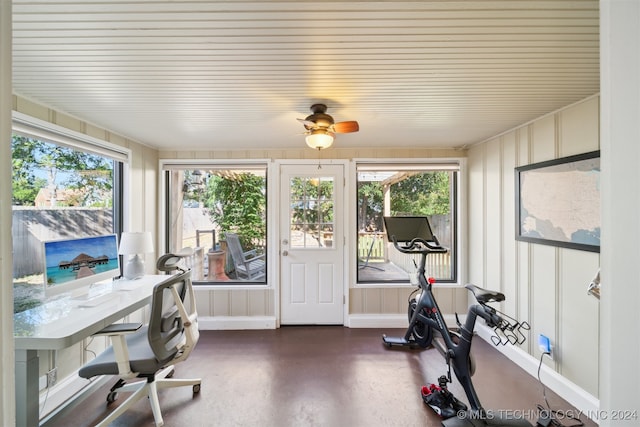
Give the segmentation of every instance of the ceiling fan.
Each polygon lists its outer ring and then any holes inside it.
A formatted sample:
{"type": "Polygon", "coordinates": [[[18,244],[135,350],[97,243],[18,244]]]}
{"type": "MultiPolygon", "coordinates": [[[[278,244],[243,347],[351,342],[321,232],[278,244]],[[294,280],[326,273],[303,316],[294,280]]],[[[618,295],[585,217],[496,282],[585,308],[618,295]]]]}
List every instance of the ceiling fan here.
{"type": "Polygon", "coordinates": [[[303,119],[298,119],[304,126],[306,130],[306,142],[309,147],[320,150],[329,147],[333,142],[336,133],[347,133],[356,132],[360,129],[357,121],[345,121],[336,123],[330,115],[326,114],[327,106],[324,104],[313,104],[310,108],[312,114],[303,119]]]}

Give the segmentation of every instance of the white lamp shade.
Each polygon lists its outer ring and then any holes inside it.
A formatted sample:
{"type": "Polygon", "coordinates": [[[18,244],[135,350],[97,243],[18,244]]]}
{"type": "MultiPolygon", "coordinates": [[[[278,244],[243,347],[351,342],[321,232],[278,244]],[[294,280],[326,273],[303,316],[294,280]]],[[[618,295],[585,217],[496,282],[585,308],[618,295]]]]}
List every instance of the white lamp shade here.
{"type": "Polygon", "coordinates": [[[306,142],[308,146],[314,149],[324,149],[329,147],[332,145],[334,138],[334,133],[320,129],[318,130],[313,130],[311,134],[306,137],[306,142]]]}
{"type": "Polygon", "coordinates": [[[153,242],[152,237],[150,232],[122,232],[119,250],[119,254],[124,255],[129,255],[149,253],[154,252],[153,242]]]}

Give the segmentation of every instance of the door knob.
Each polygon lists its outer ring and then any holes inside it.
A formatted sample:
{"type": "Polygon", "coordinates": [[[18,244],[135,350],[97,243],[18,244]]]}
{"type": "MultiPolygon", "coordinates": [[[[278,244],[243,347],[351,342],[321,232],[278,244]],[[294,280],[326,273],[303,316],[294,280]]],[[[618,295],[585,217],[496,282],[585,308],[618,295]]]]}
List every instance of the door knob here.
{"type": "Polygon", "coordinates": [[[282,244],[287,245],[289,243],[287,239],[283,239],[282,244]]]}
{"type": "Polygon", "coordinates": [[[288,250],[287,252],[286,250],[282,252],[282,256],[288,256],[288,250]]]}

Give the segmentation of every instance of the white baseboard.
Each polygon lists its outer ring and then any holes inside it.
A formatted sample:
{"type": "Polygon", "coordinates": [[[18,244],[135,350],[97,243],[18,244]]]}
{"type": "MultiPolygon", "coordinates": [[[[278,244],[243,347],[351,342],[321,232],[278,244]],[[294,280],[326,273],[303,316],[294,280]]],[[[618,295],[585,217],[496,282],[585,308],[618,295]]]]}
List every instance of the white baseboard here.
{"type": "Polygon", "coordinates": [[[345,326],[352,328],[406,328],[408,324],[407,317],[406,315],[394,314],[377,314],[373,315],[365,314],[353,314],[348,317],[345,326]]]}
{"type": "MultiPolygon", "coordinates": [[[[599,399],[589,393],[554,370],[543,364],[541,368],[541,378],[546,387],[552,390],[561,397],[574,406],[585,415],[590,417],[599,412],[599,399]]],[[[518,347],[509,344],[495,348],[502,353],[532,376],[536,378],[539,364],[539,360],[518,347]]],[[[494,333],[492,329],[483,324],[477,323],[475,329],[479,337],[492,344],[491,337],[494,333]]]]}
{"type": "Polygon", "coordinates": [[[261,329],[276,329],[276,320],[275,316],[198,316],[198,325],[200,330],[238,330],[261,329]]]}
{"type": "MultiPolygon", "coordinates": [[[[348,317],[348,322],[344,325],[351,328],[389,328],[406,329],[408,326],[408,322],[407,315],[399,314],[353,314],[348,317]]],[[[455,325],[455,315],[445,315],[444,318],[448,326],[455,325]]],[[[461,320],[465,319],[461,316],[461,320]]]]}
{"type": "Polygon", "coordinates": [[[99,388],[111,381],[115,383],[115,376],[103,376],[95,377],[90,380],[80,377],[76,374],[72,374],[62,380],[50,389],[48,393],[41,394],[40,398],[41,416],[40,425],[45,426],[50,422],[55,421],[58,417],[66,414],[74,408],[78,406],[88,397],[99,388]]]}

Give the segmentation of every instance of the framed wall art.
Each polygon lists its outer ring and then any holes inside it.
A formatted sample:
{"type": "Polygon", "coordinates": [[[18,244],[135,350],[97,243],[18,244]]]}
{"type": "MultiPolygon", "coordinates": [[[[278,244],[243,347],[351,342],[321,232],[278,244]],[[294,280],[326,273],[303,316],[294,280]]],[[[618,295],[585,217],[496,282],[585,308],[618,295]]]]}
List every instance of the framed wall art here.
{"type": "Polygon", "coordinates": [[[516,240],[595,252],[600,252],[600,151],[587,153],[556,159],[515,168],[516,230],[516,240]]]}

